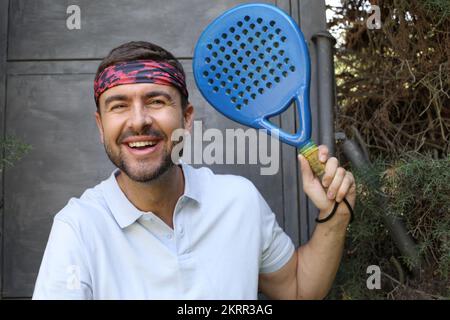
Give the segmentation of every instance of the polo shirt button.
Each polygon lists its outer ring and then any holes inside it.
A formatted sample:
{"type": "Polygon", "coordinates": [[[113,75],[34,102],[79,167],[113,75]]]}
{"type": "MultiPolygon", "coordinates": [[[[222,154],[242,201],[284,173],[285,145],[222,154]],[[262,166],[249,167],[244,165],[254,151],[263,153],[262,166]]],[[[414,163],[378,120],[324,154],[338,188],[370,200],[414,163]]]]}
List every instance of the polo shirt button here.
{"type": "Polygon", "coordinates": [[[167,234],[166,237],[168,239],[172,239],[172,234],[167,234]]]}

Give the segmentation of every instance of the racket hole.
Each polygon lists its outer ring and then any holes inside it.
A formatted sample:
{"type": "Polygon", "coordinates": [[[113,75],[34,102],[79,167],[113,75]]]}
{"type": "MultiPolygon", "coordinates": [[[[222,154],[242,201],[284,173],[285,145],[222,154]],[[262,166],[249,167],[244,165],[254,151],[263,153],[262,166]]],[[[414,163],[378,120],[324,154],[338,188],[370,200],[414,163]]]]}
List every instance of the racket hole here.
{"type": "Polygon", "coordinates": [[[238,57],[237,59],[239,63],[242,63],[243,59],[242,57],[238,57]]]}
{"type": "Polygon", "coordinates": [[[279,43],[278,42],[274,42],[274,44],[273,44],[275,48],[278,48],[279,47],[279,43]]]}
{"type": "Polygon", "coordinates": [[[249,78],[252,79],[254,75],[251,71],[248,75],[249,78]]]}
{"type": "Polygon", "coordinates": [[[227,88],[229,89],[226,89],[225,93],[228,95],[232,94],[231,93],[231,89],[227,88]]]}
{"type": "Polygon", "coordinates": [[[241,37],[239,35],[235,35],[235,37],[234,37],[236,41],[239,41],[241,37]]]}
{"type": "Polygon", "coordinates": [[[211,45],[213,44],[208,44],[207,47],[207,49],[211,50],[213,46],[211,45]]]}
{"type": "Polygon", "coordinates": [[[231,47],[233,43],[231,42],[233,41],[227,41],[227,45],[231,47]]]}
{"type": "Polygon", "coordinates": [[[272,28],[275,24],[275,21],[271,20],[273,21],[269,21],[271,22],[269,23],[272,28]]]}
{"type": "Polygon", "coordinates": [[[209,73],[206,71],[204,71],[203,74],[204,77],[208,77],[209,73]]]}
{"type": "Polygon", "coordinates": [[[251,86],[247,86],[246,89],[247,92],[250,92],[251,90],[251,86]]]}
{"type": "Polygon", "coordinates": [[[221,78],[221,74],[218,73],[215,75],[216,79],[220,79],[221,78]]]}
{"type": "Polygon", "coordinates": [[[237,102],[237,98],[233,96],[232,98],[231,96],[231,101],[232,103],[236,103],[237,102]]]}
{"type": "Polygon", "coordinates": [[[241,43],[240,46],[243,50],[246,46],[245,43],[241,43]]]}
{"type": "Polygon", "coordinates": [[[213,90],[213,91],[217,93],[219,90],[219,88],[218,87],[214,87],[213,90]]]}
{"type": "Polygon", "coordinates": [[[216,66],[215,65],[211,65],[210,68],[213,72],[214,71],[216,70],[216,66]]]}
{"type": "Polygon", "coordinates": [[[264,89],[263,88],[259,88],[258,91],[261,95],[262,94],[264,93],[264,89]]]}
{"type": "Polygon", "coordinates": [[[261,72],[262,68],[259,66],[255,68],[257,69],[256,70],[258,73],[261,72]]]}
{"type": "Polygon", "coordinates": [[[249,16],[245,16],[244,19],[244,20],[248,22],[250,19],[250,17],[249,16]]]}
{"type": "Polygon", "coordinates": [[[265,80],[263,81],[267,80],[267,76],[268,75],[264,74],[261,76],[262,80],[265,80]]]}
{"type": "Polygon", "coordinates": [[[252,58],[250,62],[253,66],[256,62],[256,59],[252,58]]]}
{"type": "Polygon", "coordinates": [[[295,66],[291,65],[293,66],[289,66],[291,67],[289,68],[291,72],[295,72],[295,66]]]}
{"type": "Polygon", "coordinates": [[[245,78],[242,78],[240,79],[241,83],[245,84],[246,80],[245,78]]]}
{"type": "Polygon", "coordinates": [[[268,37],[270,40],[273,40],[274,36],[273,34],[269,34],[268,37]]]}
{"type": "Polygon", "coordinates": [[[226,56],[225,54],[225,59],[228,60],[230,60],[231,56],[227,54],[226,56]]]}
{"type": "Polygon", "coordinates": [[[254,29],[255,27],[255,23],[254,25],[253,23],[249,25],[250,29],[254,29]]]}
{"type": "Polygon", "coordinates": [[[263,26],[262,30],[263,32],[267,32],[268,31],[268,27],[267,26],[263,26]]]}
{"type": "Polygon", "coordinates": [[[244,94],[241,90],[238,94],[239,97],[242,98],[244,94]]]}
{"type": "Polygon", "coordinates": [[[238,77],[239,76],[241,72],[239,71],[241,70],[236,70],[235,73],[238,77]]]}
{"type": "Polygon", "coordinates": [[[233,86],[234,89],[238,89],[238,87],[239,87],[237,83],[234,83],[233,86]]]}
{"type": "Polygon", "coordinates": [[[282,63],[278,63],[277,66],[277,68],[281,70],[282,66],[283,66],[282,63]]]}
{"type": "Polygon", "coordinates": [[[218,60],[217,64],[218,62],[218,65],[222,66],[223,65],[223,61],[222,60],[218,60]]]}
{"type": "Polygon", "coordinates": [[[232,34],[233,33],[235,32],[235,28],[234,27],[230,27],[229,30],[232,34]]]}
{"type": "Polygon", "coordinates": [[[261,44],[264,46],[265,45],[267,41],[264,39],[262,41],[261,39],[261,44]]]}
{"type": "Polygon", "coordinates": [[[243,23],[242,21],[238,21],[237,24],[239,27],[242,27],[243,23]]]}
{"type": "Polygon", "coordinates": [[[272,87],[272,83],[270,82],[269,81],[266,85],[267,88],[271,88],[272,87]]]}
{"type": "Polygon", "coordinates": [[[290,60],[288,59],[290,58],[285,58],[284,61],[285,64],[288,64],[290,60]]]}
{"type": "Polygon", "coordinates": [[[209,79],[208,82],[211,86],[214,82],[214,80],[213,79],[209,79]]]}
{"type": "Polygon", "coordinates": [[[241,110],[242,106],[241,104],[237,104],[236,107],[236,109],[241,110]]]}
{"type": "Polygon", "coordinates": [[[218,55],[217,52],[213,52],[212,55],[215,59],[218,55]]]}
{"type": "Polygon", "coordinates": [[[281,29],[279,28],[278,27],[275,31],[275,32],[278,36],[281,32],[281,29]]]}
{"type": "Polygon", "coordinates": [[[230,67],[234,69],[236,66],[236,65],[233,61],[230,65],[230,67]]]}
{"type": "Polygon", "coordinates": [[[257,20],[256,20],[258,24],[261,24],[263,20],[262,18],[257,18],[257,20]]]}
{"type": "Polygon", "coordinates": [[[221,46],[220,49],[221,52],[224,52],[225,51],[225,47],[221,46]]]}
{"type": "Polygon", "coordinates": [[[226,86],[226,82],[224,81],[223,81],[220,83],[222,88],[224,88],[226,86]]]}
{"type": "Polygon", "coordinates": [[[219,44],[220,42],[220,41],[217,37],[214,41],[215,44],[219,44]]]}
{"type": "Polygon", "coordinates": [[[274,80],[275,82],[279,83],[280,82],[280,78],[279,77],[275,77],[274,80]]]}
{"type": "Polygon", "coordinates": [[[282,42],[284,42],[288,39],[284,36],[282,36],[281,39],[282,42]]]}
{"type": "Polygon", "coordinates": [[[269,53],[273,50],[271,49],[273,48],[269,47],[267,49],[266,47],[266,52],[269,53]]]}
{"type": "Polygon", "coordinates": [[[261,35],[261,32],[256,32],[255,35],[258,39],[261,35]]]}
{"type": "Polygon", "coordinates": [[[247,29],[243,29],[242,32],[245,36],[246,35],[248,34],[248,30],[247,29]]]}
{"type": "Polygon", "coordinates": [[[206,59],[205,57],[205,62],[208,63],[212,62],[211,61],[211,60],[208,56],[206,59]]]}
{"type": "Polygon", "coordinates": [[[269,70],[269,72],[272,76],[273,75],[275,71],[276,70],[272,68],[272,69],[269,70]]]}
{"type": "Polygon", "coordinates": [[[259,84],[259,80],[256,80],[252,83],[256,86],[260,85],[259,84]]]}
{"type": "Polygon", "coordinates": [[[244,99],[243,102],[244,105],[248,105],[248,99],[244,99]]]}
{"type": "Polygon", "coordinates": [[[265,57],[263,53],[261,53],[258,55],[260,59],[264,59],[264,57],[265,57]]]}
{"type": "Polygon", "coordinates": [[[265,61],[264,64],[265,67],[269,67],[269,61],[265,61]]]}
{"type": "Polygon", "coordinates": [[[228,76],[227,80],[230,82],[234,81],[233,80],[233,78],[230,74],[230,76],[228,76]]]}
{"type": "Polygon", "coordinates": [[[272,60],[275,61],[279,60],[278,59],[276,55],[274,55],[273,57],[272,55],[272,60]]]}
{"type": "Polygon", "coordinates": [[[226,39],[227,38],[227,34],[225,33],[224,33],[221,35],[223,39],[226,39]]]}
{"type": "Polygon", "coordinates": [[[254,101],[256,99],[256,95],[257,94],[253,93],[252,92],[251,97],[254,101]]]}
{"type": "Polygon", "coordinates": [[[237,55],[238,51],[237,49],[233,49],[232,52],[234,55],[237,55]]]}
{"type": "Polygon", "coordinates": [[[255,40],[254,39],[253,37],[249,37],[248,40],[249,43],[251,43],[255,40]]]}
{"type": "Polygon", "coordinates": [[[283,56],[285,52],[284,50],[280,50],[279,53],[282,57],[283,56]]]}
{"type": "Polygon", "coordinates": [[[251,54],[251,50],[250,52],[249,50],[245,52],[245,54],[248,58],[251,54]]]}
{"type": "Polygon", "coordinates": [[[243,67],[244,70],[248,70],[248,65],[244,64],[243,67]]]}
{"type": "Polygon", "coordinates": [[[288,76],[288,72],[287,71],[283,71],[282,74],[285,78],[286,77],[288,76]]]}
{"type": "Polygon", "coordinates": [[[256,51],[260,50],[259,49],[259,46],[257,45],[256,45],[252,48],[256,51]]]}

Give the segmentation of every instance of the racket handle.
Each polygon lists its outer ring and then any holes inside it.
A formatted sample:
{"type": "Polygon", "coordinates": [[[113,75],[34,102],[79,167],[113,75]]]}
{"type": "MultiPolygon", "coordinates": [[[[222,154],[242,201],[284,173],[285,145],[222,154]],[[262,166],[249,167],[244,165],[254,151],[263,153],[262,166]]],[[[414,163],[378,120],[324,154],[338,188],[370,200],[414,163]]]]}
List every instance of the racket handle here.
{"type": "Polygon", "coordinates": [[[317,177],[321,180],[322,177],[325,172],[325,165],[321,162],[319,161],[318,152],[318,146],[313,142],[309,142],[307,145],[300,149],[299,153],[301,153],[308,161],[312,170],[317,177]]]}

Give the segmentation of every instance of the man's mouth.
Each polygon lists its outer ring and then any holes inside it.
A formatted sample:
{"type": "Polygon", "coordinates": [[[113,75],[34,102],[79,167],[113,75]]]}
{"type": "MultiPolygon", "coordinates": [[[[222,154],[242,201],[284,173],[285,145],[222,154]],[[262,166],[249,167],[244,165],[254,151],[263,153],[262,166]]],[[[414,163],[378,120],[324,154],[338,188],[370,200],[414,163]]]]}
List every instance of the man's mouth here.
{"type": "Polygon", "coordinates": [[[159,149],[159,147],[162,143],[160,142],[164,141],[159,139],[157,140],[154,139],[150,140],[132,141],[124,142],[123,144],[130,153],[137,156],[148,155],[155,152],[155,151],[159,149]]]}

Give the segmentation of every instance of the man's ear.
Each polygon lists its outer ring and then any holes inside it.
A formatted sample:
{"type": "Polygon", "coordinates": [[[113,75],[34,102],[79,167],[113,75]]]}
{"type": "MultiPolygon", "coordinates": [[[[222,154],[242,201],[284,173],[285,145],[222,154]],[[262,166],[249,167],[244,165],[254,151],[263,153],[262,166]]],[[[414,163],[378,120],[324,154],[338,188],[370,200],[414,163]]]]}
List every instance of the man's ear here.
{"type": "Polygon", "coordinates": [[[192,128],[194,116],[194,107],[189,103],[184,110],[183,120],[184,122],[184,128],[190,132],[192,132],[192,128]]]}
{"type": "Polygon", "coordinates": [[[96,123],[99,131],[100,137],[100,139],[102,143],[103,145],[104,143],[103,128],[101,116],[97,110],[95,113],[95,117],[96,123]]]}

